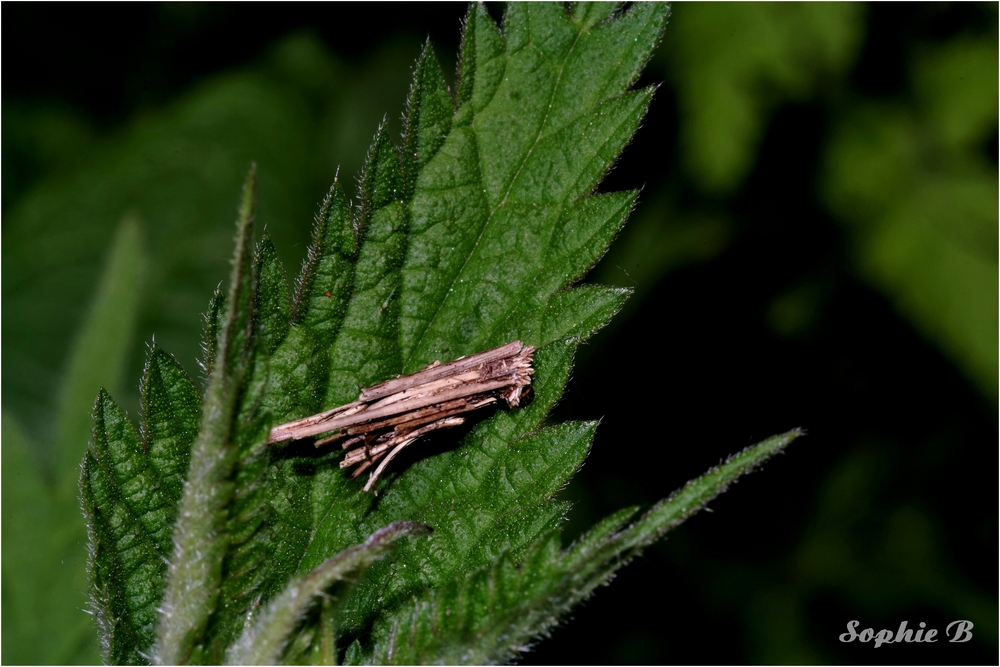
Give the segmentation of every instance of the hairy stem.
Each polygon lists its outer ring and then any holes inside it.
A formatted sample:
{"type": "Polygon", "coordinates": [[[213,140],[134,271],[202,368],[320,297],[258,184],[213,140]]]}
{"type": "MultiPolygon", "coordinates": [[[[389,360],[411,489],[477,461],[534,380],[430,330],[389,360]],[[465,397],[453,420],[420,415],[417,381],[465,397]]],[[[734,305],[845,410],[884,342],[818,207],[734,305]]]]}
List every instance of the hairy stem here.
{"type": "Polygon", "coordinates": [[[238,400],[245,355],[251,286],[250,263],[255,190],[255,166],[252,166],[245,183],[238,215],[236,245],[225,323],[219,336],[204,403],[201,427],[192,450],[189,471],[174,532],[174,545],[152,658],[155,664],[185,664],[192,660],[217,601],[228,537],[225,528],[228,508],[233,492],[231,477],[237,452],[230,438],[238,400]]]}

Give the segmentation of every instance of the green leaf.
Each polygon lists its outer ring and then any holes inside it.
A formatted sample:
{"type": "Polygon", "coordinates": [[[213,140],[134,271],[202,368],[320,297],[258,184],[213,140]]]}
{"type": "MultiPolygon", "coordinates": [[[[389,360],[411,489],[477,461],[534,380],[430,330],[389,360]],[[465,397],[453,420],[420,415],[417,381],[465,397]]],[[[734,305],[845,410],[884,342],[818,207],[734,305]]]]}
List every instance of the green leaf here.
{"type": "Polygon", "coordinates": [[[149,353],[141,385],[143,428],[143,449],[149,456],[150,464],[175,505],[181,496],[190,458],[191,446],[197,434],[201,409],[201,400],[197,387],[177,361],[165,351],[154,345],[149,353]]]}
{"type": "Polygon", "coordinates": [[[101,633],[105,660],[119,665],[143,662],[153,642],[156,612],[162,597],[167,563],[172,551],[172,534],[192,443],[196,435],[201,404],[196,387],[173,358],[155,346],[150,350],[142,383],[144,430],[141,440],[122,409],[102,389],[93,410],[94,430],[90,449],[85,456],[80,481],[84,510],[89,525],[90,573],[92,584],[92,607],[101,633]]]}
{"type": "Polygon", "coordinates": [[[859,105],[839,123],[827,148],[823,188],[826,200],[846,225],[860,275],[891,298],[896,308],[947,353],[988,397],[996,398],[998,374],[998,264],[996,255],[998,219],[996,208],[998,194],[996,166],[983,161],[980,148],[996,128],[997,110],[991,90],[996,90],[996,64],[989,54],[997,51],[995,38],[964,39],[930,50],[917,60],[912,74],[917,98],[905,103],[859,105]]]}
{"type": "Polygon", "coordinates": [[[93,303],[77,338],[59,397],[56,436],[58,451],[56,476],[60,479],[76,481],[80,458],[90,433],[90,407],[94,393],[102,386],[118,388],[135,326],[143,277],[147,260],[141,237],[141,222],[137,216],[129,214],[122,218],[93,303]]]}
{"type": "Polygon", "coordinates": [[[133,334],[146,262],[140,222],[133,214],[121,219],[94,297],[74,345],[58,401],[56,455],[52,468],[38,466],[39,441],[29,442],[8,412],[4,416],[4,500],[5,514],[4,587],[10,591],[11,608],[18,611],[4,615],[4,634],[12,661],[31,663],[93,662],[97,643],[83,603],[86,586],[86,532],[77,497],[80,457],[86,450],[90,427],[89,406],[95,393],[102,385],[118,386],[133,334]]]}
{"type": "Polygon", "coordinates": [[[665,74],[674,80],[678,94],[682,162],[705,191],[716,195],[731,193],[749,172],[771,113],[785,100],[801,101],[833,79],[848,74],[863,34],[863,5],[846,3],[743,4],[679,3],[674,8],[676,15],[666,49],[665,74]]]}
{"type": "MultiPolygon", "coordinates": [[[[626,292],[599,288],[562,290],[598,259],[628,214],[635,193],[587,196],[640,121],[650,92],[627,92],[663,27],[663,7],[637,5],[616,22],[595,28],[575,25],[559,8],[510,8],[520,18],[508,16],[508,38],[522,40],[504,56],[499,32],[481,7],[471,9],[464,40],[458,110],[446,137],[438,138],[449,126],[434,117],[434,128],[420,133],[419,119],[407,118],[408,138],[416,133],[425,148],[403,152],[404,173],[419,169],[409,207],[409,236],[399,300],[403,360],[390,371],[365,378],[372,381],[519,338],[537,346],[534,403],[524,410],[498,414],[472,431],[457,449],[416,463],[391,486],[373,513],[370,498],[337,489],[352,485],[337,471],[329,471],[314,490],[313,517],[321,517],[302,562],[304,568],[357,541],[379,525],[406,516],[434,524],[435,535],[423,545],[404,545],[390,562],[378,563],[355,594],[367,602],[348,606],[370,615],[348,613],[339,624],[348,632],[359,630],[378,606],[377,597],[388,605],[411,588],[481,565],[508,547],[523,549],[560,521],[567,507],[548,501],[580,464],[589,446],[592,425],[570,425],[533,435],[560,394],[569,376],[573,347],[606,322],[621,305],[626,292]],[[572,36],[538,80],[541,54],[531,41],[545,42],[550,31],[572,36]],[[507,59],[504,94],[492,96],[477,110],[478,88],[507,59]],[[507,161],[517,165],[519,181],[503,184],[479,175],[482,169],[507,161]],[[532,490],[482,482],[490,475],[502,479],[526,469],[539,480],[532,490]],[[487,508],[472,534],[454,507],[464,505],[487,508]],[[578,71],[590,62],[588,81],[571,81],[584,89],[575,91],[558,70],[578,71]],[[595,55],[610,44],[622,50],[611,65],[595,55]],[[504,127],[511,117],[536,120],[515,133],[504,127]],[[542,173],[553,178],[554,188],[538,188],[542,173]],[[537,99],[560,99],[560,106],[537,105],[537,99]],[[481,193],[497,190],[493,206],[481,193]],[[413,577],[391,576],[405,566],[413,577]],[[579,152],[566,155],[566,143],[572,143],[579,152]],[[511,34],[514,18],[525,24],[511,34]],[[499,194],[500,186],[509,190],[506,202],[499,194]]],[[[345,377],[336,357],[347,347],[352,364],[367,357],[354,347],[347,322],[331,349],[331,375],[324,408],[353,399],[364,383],[345,377]]],[[[438,108],[444,84],[426,48],[419,61],[409,109],[438,108]]],[[[393,290],[392,254],[383,252],[380,298],[393,290]]],[[[385,154],[378,137],[365,174],[377,173],[385,154]]],[[[365,309],[382,315],[393,303],[369,299],[365,309]]],[[[368,339],[379,340],[377,324],[365,317],[368,339]]],[[[358,275],[362,267],[370,236],[361,245],[358,275]]],[[[384,358],[396,355],[392,341],[381,349],[384,358]]],[[[320,290],[313,290],[311,303],[322,302],[320,290]]],[[[347,312],[360,302],[356,291],[347,312]]]]}
{"type": "Polygon", "coordinates": [[[291,581],[283,592],[262,609],[237,641],[226,653],[226,664],[238,665],[249,664],[278,664],[293,629],[303,618],[306,611],[322,593],[334,583],[356,575],[389,549],[395,540],[408,535],[426,534],[430,531],[425,525],[410,522],[397,522],[375,532],[362,544],[345,550],[327,560],[305,577],[291,581]]]}
{"type": "Polygon", "coordinates": [[[3,660],[15,664],[97,664],[99,660],[96,638],[91,620],[85,612],[86,568],[85,534],[77,500],[57,495],[41,474],[32,452],[37,447],[10,413],[5,411],[2,418],[2,498],[4,517],[2,526],[3,552],[3,660]]]}

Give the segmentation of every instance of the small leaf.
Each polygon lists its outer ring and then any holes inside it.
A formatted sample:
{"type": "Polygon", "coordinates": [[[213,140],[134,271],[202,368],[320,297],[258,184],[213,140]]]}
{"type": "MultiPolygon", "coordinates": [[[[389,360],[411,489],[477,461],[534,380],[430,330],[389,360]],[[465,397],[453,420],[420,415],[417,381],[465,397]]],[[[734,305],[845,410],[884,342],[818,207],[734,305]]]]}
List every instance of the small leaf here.
{"type": "Polygon", "coordinates": [[[290,635],[295,626],[303,617],[308,608],[322,592],[334,583],[356,575],[391,547],[394,541],[404,536],[430,533],[427,526],[411,522],[396,522],[376,531],[362,544],[343,551],[330,558],[305,577],[291,581],[282,593],[271,601],[256,617],[233,646],[226,652],[226,664],[238,665],[247,664],[279,664],[290,635]]]}
{"type": "Polygon", "coordinates": [[[328,347],[337,335],[344,316],[352,288],[354,275],[353,264],[357,249],[357,240],[347,199],[339,183],[336,179],[323,203],[314,228],[313,239],[297,285],[295,302],[291,318],[294,324],[306,324],[321,343],[328,347]]]}
{"type": "Polygon", "coordinates": [[[223,319],[225,312],[226,298],[220,284],[215,290],[210,300],[209,307],[203,316],[204,321],[201,345],[202,349],[202,359],[199,363],[206,381],[210,378],[218,345],[218,340],[223,324],[223,319]]]}
{"type": "Polygon", "coordinates": [[[116,663],[134,663],[142,660],[142,651],[152,644],[156,610],[161,594],[166,562],[171,550],[171,534],[176,505],[140,445],[140,439],[125,414],[102,389],[94,408],[94,435],[92,445],[85,458],[81,476],[81,488],[90,527],[90,566],[93,589],[92,601],[104,645],[106,660],[116,663]]]}
{"type": "Polygon", "coordinates": [[[145,429],[141,441],[125,414],[102,389],[93,410],[94,430],[90,449],[84,459],[80,483],[84,509],[89,525],[90,572],[92,583],[92,605],[100,630],[106,661],[117,664],[144,662],[154,639],[155,611],[162,597],[167,562],[172,550],[172,533],[191,446],[196,434],[201,404],[196,387],[172,357],[154,346],[149,352],[141,390],[145,429]]]}
{"type": "Polygon", "coordinates": [[[180,365],[171,355],[154,345],[149,353],[140,389],[142,405],[144,450],[148,453],[151,464],[175,507],[181,496],[189,462],[191,447],[197,434],[201,409],[201,400],[196,386],[180,365]]]}
{"type": "Polygon", "coordinates": [[[290,316],[290,299],[284,270],[279,260],[273,243],[266,232],[257,249],[255,276],[257,280],[254,310],[258,315],[257,324],[257,334],[268,355],[273,353],[288,332],[290,316]]]}

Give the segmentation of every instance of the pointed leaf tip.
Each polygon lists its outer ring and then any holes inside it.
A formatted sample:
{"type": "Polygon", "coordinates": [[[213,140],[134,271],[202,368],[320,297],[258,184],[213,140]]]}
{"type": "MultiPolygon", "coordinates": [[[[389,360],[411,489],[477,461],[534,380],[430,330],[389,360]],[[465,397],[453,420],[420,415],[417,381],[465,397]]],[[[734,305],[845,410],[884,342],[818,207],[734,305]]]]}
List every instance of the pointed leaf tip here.
{"type": "Polygon", "coordinates": [[[241,200],[239,208],[239,222],[244,223],[250,221],[254,215],[255,207],[257,168],[256,162],[251,162],[247,175],[244,181],[241,200]]]}
{"type": "Polygon", "coordinates": [[[640,548],[652,542],[702,509],[712,500],[725,491],[740,477],[755,470],[772,457],[781,452],[792,442],[806,433],[802,428],[796,428],[783,434],[776,435],[749,447],[729,457],[726,461],[703,474],[655,505],[630,529],[631,537],[627,540],[633,548],[640,548]]]}
{"type": "Polygon", "coordinates": [[[340,328],[353,287],[354,277],[354,263],[358,245],[357,230],[352,219],[350,206],[346,195],[338,180],[335,180],[326,197],[314,225],[311,242],[297,282],[295,300],[291,316],[293,323],[307,325],[316,339],[327,347],[332,343],[340,328]]]}
{"type": "Polygon", "coordinates": [[[280,663],[292,632],[308,609],[322,593],[334,583],[356,576],[389,549],[395,541],[403,537],[425,535],[431,533],[431,528],[418,522],[398,521],[377,530],[361,544],[347,549],[328,559],[303,578],[292,580],[282,593],[264,607],[240,637],[226,652],[226,662],[233,665],[252,664],[266,665],[280,663]]]}
{"type": "Polygon", "coordinates": [[[273,243],[265,230],[257,248],[254,261],[257,281],[254,307],[253,309],[257,332],[268,354],[272,354],[287,334],[291,317],[291,302],[285,272],[273,243]]]}
{"type": "Polygon", "coordinates": [[[451,96],[432,46],[428,39],[417,62],[404,116],[404,137],[402,155],[402,164],[405,198],[411,198],[418,172],[429,162],[440,148],[450,130],[454,110],[451,96]]]}

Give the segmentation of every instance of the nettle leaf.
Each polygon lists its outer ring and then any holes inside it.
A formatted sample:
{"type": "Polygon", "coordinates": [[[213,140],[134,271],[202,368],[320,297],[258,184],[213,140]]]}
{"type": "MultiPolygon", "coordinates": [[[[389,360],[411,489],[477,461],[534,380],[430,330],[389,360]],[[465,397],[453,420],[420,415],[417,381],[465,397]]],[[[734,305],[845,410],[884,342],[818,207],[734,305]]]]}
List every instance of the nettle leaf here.
{"type": "Polygon", "coordinates": [[[462,662],[504,661],[514,657],[637,552],[710,500],[731,481],[798,436],[795,432],[767,441],[724,464],[627,525],[635,510],[619,512],[564,550],[559,529],[570,506],[554,497],[586,459],[597,423],[545,424],[570,377],[575,348],[620,310],[629,291],[599,286],[572,286],[604,253],[635,203],[636,192],[595,194],[595,188],[637,130],[653,89],[630,90],[664,30],[668,10],[662,4],[590,4],[509,4],[501,32],[482,5],[472,5],[464,29],[457,91],[453,99],[429,43],[417,61],[399,150],[380,127],[364,164],[356,206],[336,181],[321,206],[303,270],[291,291],[268,235],[253,248],[254,173],[243,191],[230,287],[213,295],[204,323],[206,390],[201,398],[171,358],[154,348],[145,378],[142,438],[104,392],[98,398],[93,445],[85,463],[83,490],[91,528],[93,596],[111,662],[203,663],[462,662]],[[519,408],[496,411],[459,429],[436,433],[398,457],[370,494],[340,466],[341,450],[304,442],[267,446],[270,427],[353,401],[366,386],[515,340],[535,347],[532,399],[519,408]]]}
{"type": "Polygon", "coordinates": [[[84,459],[81,476],[81,491],[90,534],[90,571],[93,589],[92,604],[102,636],[105,660],[115,663],[136,663],[152,645],[156,610],[162,598],[167,563],[172,547],[171,539],[191,445],[197,433],[201,405],[196,387],[173,358],[154,346],[149,353],[141,389],[145,428],[141,439],[123,411],[103,389],[93,409],[94,427],[92,443],[84,459]]]}

